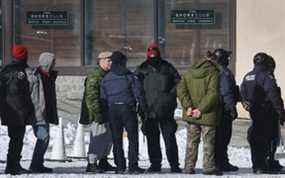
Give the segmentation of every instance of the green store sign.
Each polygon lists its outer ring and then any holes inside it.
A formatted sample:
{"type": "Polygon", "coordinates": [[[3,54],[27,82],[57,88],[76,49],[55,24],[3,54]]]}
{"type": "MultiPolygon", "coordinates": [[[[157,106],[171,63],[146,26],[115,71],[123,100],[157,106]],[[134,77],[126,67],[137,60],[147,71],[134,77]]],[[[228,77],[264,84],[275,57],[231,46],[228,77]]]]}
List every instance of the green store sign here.
{"type": "Polygon", "coordinates": [[[39,26],[61,26],[70,25],[70,17],[67,11],[28,11],[26,14],[26,22],[28,25],[39,26]]]}
{"type": "Polygon", "coordinates": [[[172,10],[171,13],[171,20],[170,18],[171,23],[177,24],[196,25],[214,25],[215,23],[215,15],[214,10],[172,10]]]}

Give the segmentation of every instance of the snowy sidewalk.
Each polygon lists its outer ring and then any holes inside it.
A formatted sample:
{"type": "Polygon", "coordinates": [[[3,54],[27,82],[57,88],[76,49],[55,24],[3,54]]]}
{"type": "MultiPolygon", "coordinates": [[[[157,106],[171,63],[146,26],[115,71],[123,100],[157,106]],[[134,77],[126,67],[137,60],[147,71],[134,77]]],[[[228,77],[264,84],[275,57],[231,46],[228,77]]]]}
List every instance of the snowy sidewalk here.
{"type": "MultiPolygon", "coordinates": [[[[54,174],[38,174],[22,175],[19,177],[67,177],[71,178],[86,177],[95,177],[106,178],[117,177],[121,178],[140,177],[150,177],[173,178],[200,177],[204,177],[202,173],[202,145],[200,145],[199,154],[197,164],[197,174],[193,175],[181,174],[170,174],[168,163],[166,159],[164,143],[161,138],[161,142],[163,157],[162,166],[163,170],[163,174],[150,174],[130,175],[126,174],[122,175],[111,174],[86,174],[85,169],[87,162],[84,160],[75,160],[71,162],[54,162],[46,161],[46,166],[54,168],[54,174]]],[[[251,166],[250,153],[246,139],[246,133],[249,123],[248,121],[235,121],[234,124],[233,138],[230,146],[228,152],[231,163],[240,167],[238,172],[226,173],[221,177],[258,177],[251,173],[251,166]]],[[[35,141],[31,127],[27,127],[27,129],[24,141],[24,146],[22,154],[23,157],[22,166],[28,169],[30,162],[35,141]]],[[[178,144],[180,167],[184,168],[184,161],[186,145],[186,130],[182,123],[179,128],[176,134],[178,144]]],[[[76,131],[76,124],[69,123],[64,127],[65,135],[64,133],[65,139],[67,157],[71,153],[76,131]]],[[[139,153],[139,165],[143,168],[147,168],[149,164],[147,153],[146,141],[140,132],[139,139],[140,144],[139,153]]],[[[4,127],[0,127],[0,160],[6,160],[7,148],[9,139],[7,135],[7,129],[4,127]]],[[[46,156],[49,159],[51,148],[54,142],[54,138],[57,133],[55,127],[51,127],[51,138],[49,150],[46,156]]],[[[285,165],[285,155],[280,148],[277,155],[280,160],[281,164],[285,165]]],[[[7,175],[3,174],[5,167],[5,163],[0,163],[0,177],[10,177],[7,175]]],[[[260,177],[283,177],[283,175],[264,175],[258,175],[260,177]]],[[[85,133],[85,145],[87,148],[89,141],[88,133],[85,133]]],[[[124,141],[124,147],[127,154],[128,143],[126,139],[124,141]]],[[[112,159],[112,154],[110,156],[112,159]]]]}

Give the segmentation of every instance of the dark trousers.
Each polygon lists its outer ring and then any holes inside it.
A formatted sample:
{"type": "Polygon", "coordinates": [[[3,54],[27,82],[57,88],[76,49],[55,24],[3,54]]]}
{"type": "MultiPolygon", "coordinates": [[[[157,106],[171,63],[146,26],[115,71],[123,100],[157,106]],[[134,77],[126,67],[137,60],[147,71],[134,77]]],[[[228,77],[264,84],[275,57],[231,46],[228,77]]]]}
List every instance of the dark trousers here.
{"type": "Polygon", "coordinates": [[[147,139],[148,149],[149,158],[152,166],[157,167],[161,167],[162,156],[160,144],[160,129],[162,134],[165,143],[167,159],[171,167],[174,167],[179,166],[178,157],[178,152],[177,143],[175,135],[176,129],[177,131],[177,126],[176,121],[172,118],[162,118],[164,119],[158,118],[154,118],[152,119],[148,119],[146,124],[145,127],[147,127],[147,131],[146,135],[147,139]]]}
{"type": "Polygon", "coordinates": [[[267,169],[267,159],[270,155],[270,149],[271,143],[273,138],[278,135],[278,125],[279,123],[277,121],[277,128],[276,126],[276,122],[273,118],[271,114],[273,108],[268,107],[265,107],[261,108],[252,108],[250,114],[252,121],[252,123],[248,131],[248,140],[250,145],[252,162],[252,168],[255,169],[267,169]]]}
{"type": "Polygon", "coordinates": [[[49,141],[49,124],[47,123],[43,123],[45,124],[37,124],[33,125],[33,129],[34,133],[37,138],[36,144],[34,150],[30,167],[32,167],[34,168],[43,166],[44,160],[44,156],[48,147],[49,141]]]}
{"type": "Polygon", "coordinates": [[[23,146],[23,141],[25,133],[25,126],[14,126],[8,125],[8,135],[10,138],[8,151],[7,158],[7,168],[5,169],[15,169],[19,166],[19,162],[21,158],[21,154],[23,146]]]}
{"type": "Polygon", "coordinates": [[[232,119],[229,113],[225,112],[220,123],[218,127],[217,125],[216,131],[215,152],[215,161],[217,166],[219,167],[229,163],[228,154],[227,155],[228,147],[228,146],[230,142],[232,134],[232,119]]]}
{"type": "Polygon", "coordinates": [[[269,141],[266,137],[264,138],[256,138],[255,135],[257,134],[253,127],[254,126],[251,126],[248,131],[248,139],[250,147],[251,152],[252,166],[253,169],[260,169],[265,170],[267,166],[266,165],[266,159],[269,154],[269,152],[270,146],[269,141]]]}
{"type": "Polygon", "coordinates": [[[111,105],[109,108],[109,119],[113,142],[113,152],[115,161],[115,165],[116,163],[118,169],[122,170],[126,169],[126,162],[124,154],[123,145],[123,131],[124,129],[128,132],[127,133],[129,144],[128,153],[129,165],[129,169],[134,169],[139,166],[138,165],[138,145],[139,147],[138,138],[138,121],[136,113],[133,107],[132,107],[128,105],[119,104],[111,105]]]}

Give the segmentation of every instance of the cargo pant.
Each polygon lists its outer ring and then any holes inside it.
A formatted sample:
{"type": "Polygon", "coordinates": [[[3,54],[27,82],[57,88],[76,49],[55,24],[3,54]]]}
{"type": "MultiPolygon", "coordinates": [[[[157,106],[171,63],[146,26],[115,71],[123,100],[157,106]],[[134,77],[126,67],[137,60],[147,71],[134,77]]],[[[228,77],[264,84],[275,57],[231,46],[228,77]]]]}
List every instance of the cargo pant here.
{"type": "Polygon", "coordinates": [[[90,129],[91,129],[90,138],[90,142],[88,152],[88,160],[90,164],[94,163],[99,160],[107,158],[111,150],[112,146],[113,145],[111,132],[110,127],[108,123],[101,124],[95,123],[97,122],[92,122],[90,129]]]}
{"type": "Polygon", "coordinates": [[[188,170],[194,169],[197,161],[198,155],[198,149],[200,141],[201,136],[202,134],[203,144],[203,168],[204,172],[212,171],[215,170],[215,157],[214,159],[215,153],[215,149],[214,151],[215,145],[215,134],[216,130],[215,127],[205,126],[193,124],[190,124],[187,129],[187,146],[186,150],[185,167],[185,172],[190,171],[188,170]]]}

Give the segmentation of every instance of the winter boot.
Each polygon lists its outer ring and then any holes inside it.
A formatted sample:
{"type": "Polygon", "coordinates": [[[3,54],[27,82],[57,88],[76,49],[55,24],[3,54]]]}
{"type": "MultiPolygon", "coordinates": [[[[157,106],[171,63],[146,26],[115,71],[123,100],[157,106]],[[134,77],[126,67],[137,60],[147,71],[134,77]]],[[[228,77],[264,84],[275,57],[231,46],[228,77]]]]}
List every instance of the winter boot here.
{"type": "Polygon", "coordinates": [[[225,163],[224,165],[220,167],[221,171],[228,172],[234,171],[238,171],[240,169],[238,167],[233,165],[229,163],[225,163]]]}
{"type": "Polygon", "coordinates": [[[107,158],[104,158],[100,159],[100,160],[98,165],[101,170],[108,171],[116,171],[116,167],[112,166],[107,160],[107,158]]]}
{"type": "Polygon", "coordinates": [[[178,166],[172,166],[171,168],[171,172],[174,173],[182,173],[181,167],[180,169],[178,166]]]}
{"type": "Polygon", "coordinates": [[[143,169],[137,166],[138,167],[129,168],[128,173],[131,174],[140,174],[145,173],[145,169],[143,169]]]}
{"type": "Polygon", "coordinates": [[[16,168],[16,161],[14,157],[7,155],[6,167],[4,173],[5,171],[5,174],[17,175],[21,174],[20,173],[19,174],[16,168]]]}
{"type": "Polygon", "coordinates": [[[102,173],[105,171],[101,169],[100,168],[97,164],[98,163],[94,163],[90,164],[92,163],[88,163],[86,170],[86,172],[93,173],[102,173]]]}
{"type": "Polygon", "coordinates": [[[161,165],[157,166],[152,164],[146,171],[148,173],[156,173],[161,172],[161,165]]]}
{"type": "Polygon", "coordinates": [[[205,171],[201,172],[205,175],[211,175],[222,176],[223,174],[223,172],[218,169],[213,169],[215,170],[205,171]]]}

